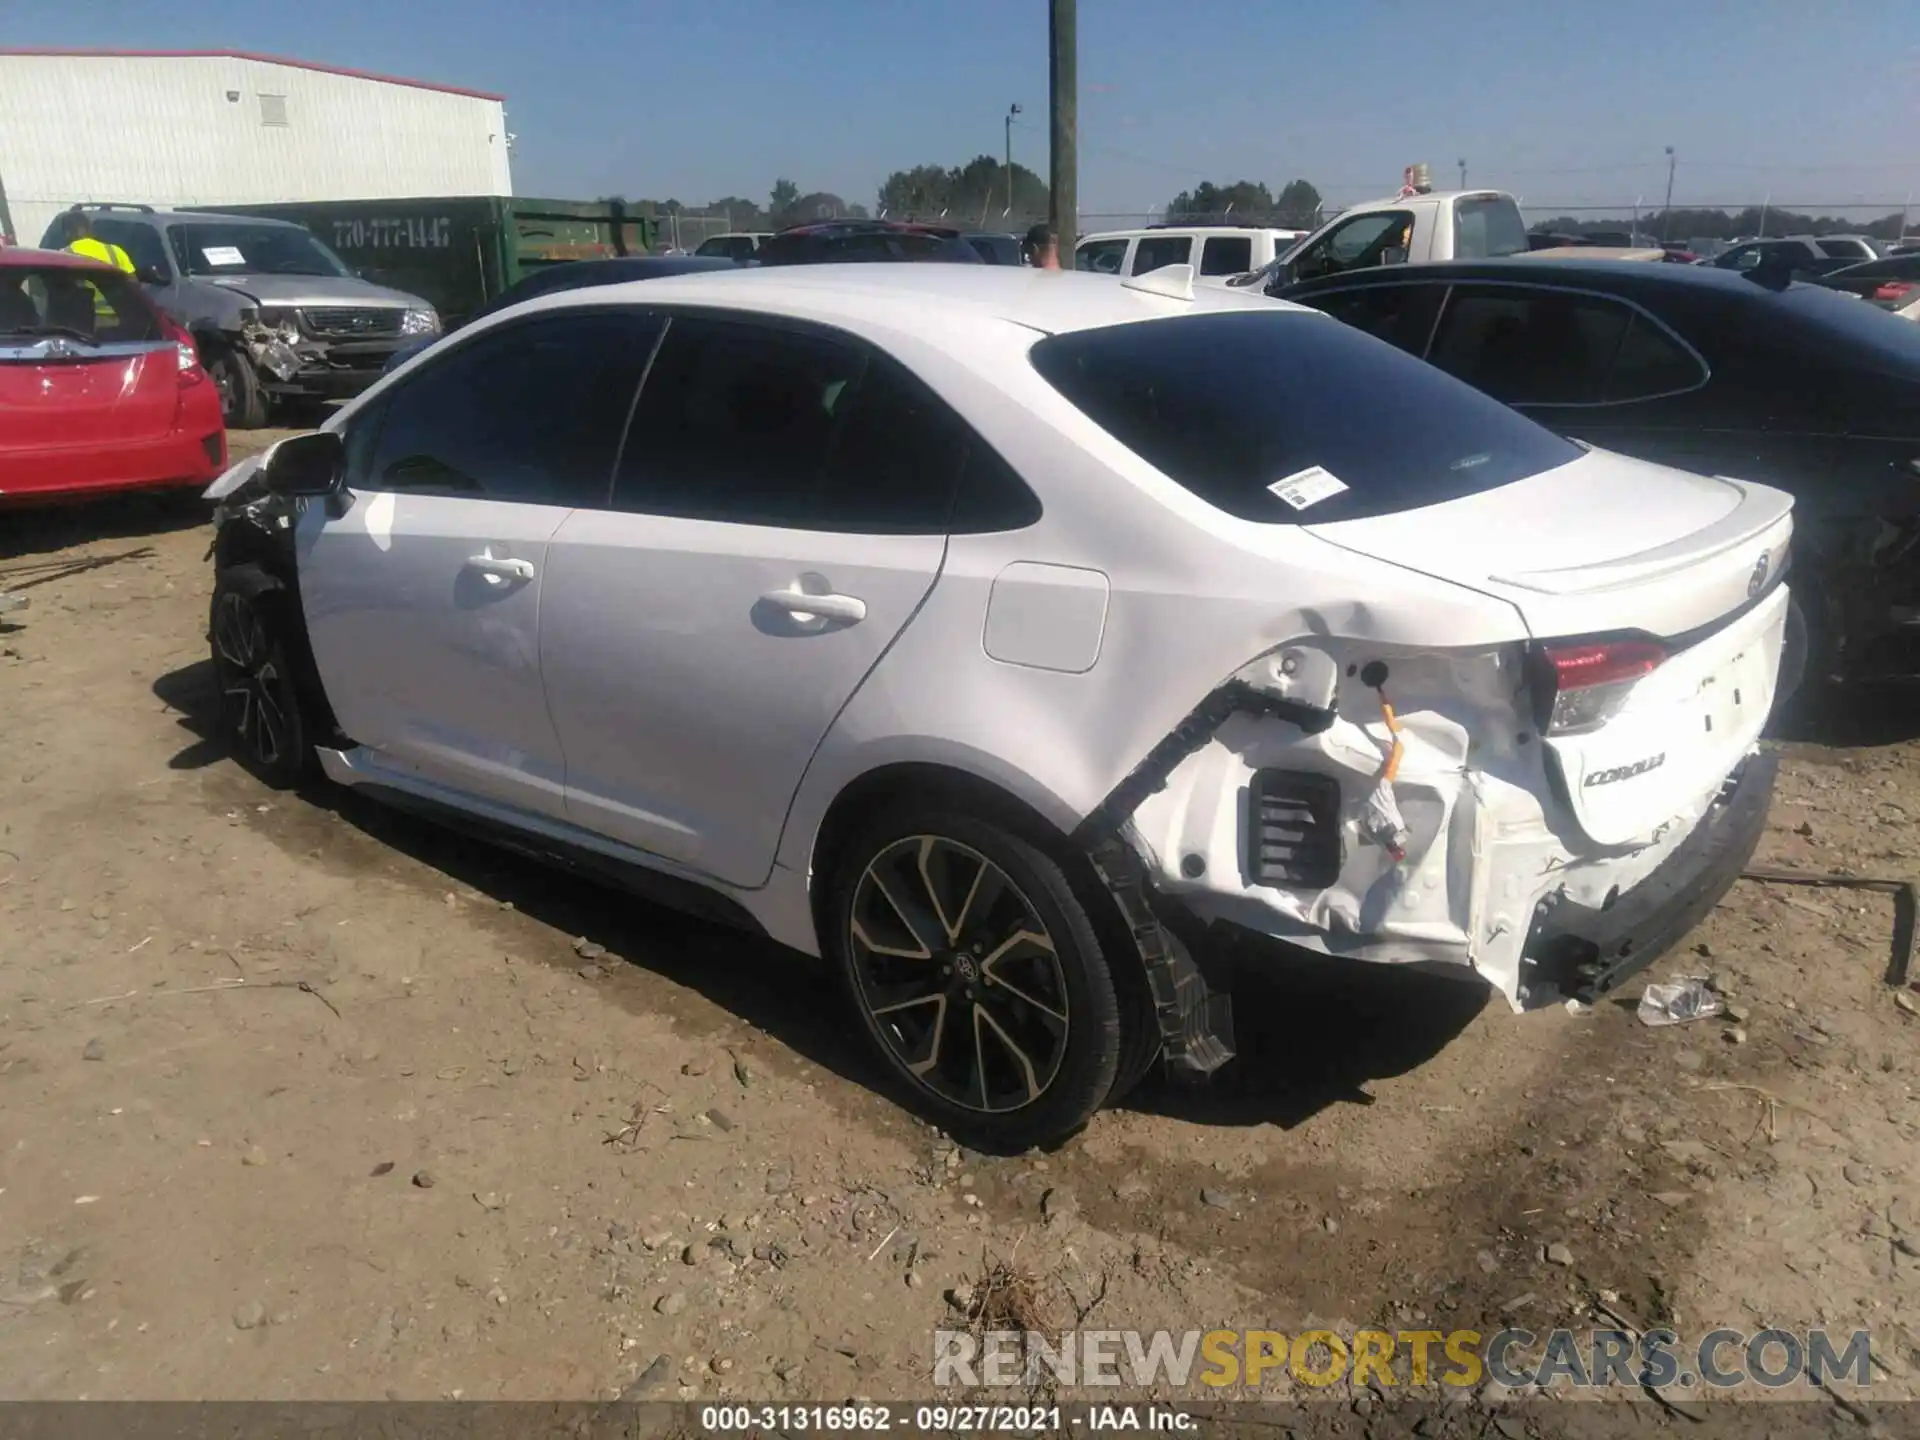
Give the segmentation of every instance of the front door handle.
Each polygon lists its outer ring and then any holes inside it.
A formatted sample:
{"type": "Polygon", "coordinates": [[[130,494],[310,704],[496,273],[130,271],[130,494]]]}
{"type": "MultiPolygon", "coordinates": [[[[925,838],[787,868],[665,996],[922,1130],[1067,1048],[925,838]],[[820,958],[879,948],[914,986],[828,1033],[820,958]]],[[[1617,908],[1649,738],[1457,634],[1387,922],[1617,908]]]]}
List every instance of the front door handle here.
{"type": "Polygon", "coordinates": [[[832,620],[851,625],[864,620],[868,611],[865,602],[857,597],[830,593],[812,595],[796,589],[771,591],[761,597],[765,603],[779,608],[801,621],[820,619],[832,620]]]}
{"type": "Polygon", "coordinates": [[[536,573],[534,565],[528,560],[496,558],[484,553],[466,558],[464,567],[497,579],[526,581],[533,579],[536,573]]]}

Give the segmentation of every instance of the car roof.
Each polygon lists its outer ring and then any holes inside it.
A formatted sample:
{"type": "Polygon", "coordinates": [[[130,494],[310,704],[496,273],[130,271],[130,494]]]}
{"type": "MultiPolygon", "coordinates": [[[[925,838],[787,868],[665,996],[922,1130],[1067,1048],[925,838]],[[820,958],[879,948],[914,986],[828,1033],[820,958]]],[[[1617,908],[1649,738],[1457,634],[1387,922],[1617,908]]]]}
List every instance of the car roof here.
{"type": "Polygon", "coordinates": [[[1604,258],[1575,258],[1572,254],[1543,263],[1535,254],[1524,257],[1407,264],[1377,267],[1307,280],[1286,288],[1286,292],[1306,294],[1359,286],[1414,281],[1445,283],[1486,280],[1569,288],[1646,292],[1668,287],[1674,293],[1720,293],[1728,297],[1766,295],[1768,288],[1740,272],[1715,267],[1604,258]]]}
{"type": "Polygon", "coordinates": [[[115,269],[98,260],[71,252],[24,247],[6,246],[0,248],[0,268],[25,267],[43,268],[48,266],[83,269],[115,269]]]}
{"type": "Polygon", "coordinates": [[[307,228],[299,223],[274,217],[206,211],[184,211],[116,206],[105,208],[94,206],[81,206],[82,211],[92,220],[128,220],[140,223],[240,223],[271,226],[303,230],[307,228]]]}
{"type": "Polygon", "coordinates": [[[1251,291],[1197,285],[1190,300],[1167,297],[1108,277],[1081,272],[1004,266],[830,264],[743,269],[727,274],[691,274],[633,282],[631,289],[616,286],[554,293],[529,302],[539,308],[620,300],[746,310],[830,323],[874,322],[914,333],[937,334],[942,314],[958,313],[999,320],[1048,334],[1205,312],[1267,309],[1278,313],[1316,313],[1251,291]]]}
{"type": "Polygon", "coordinates": [[[1232,226],[1201,223],[1187,224],[1176,223],[1090,233],[1079,238],[1078,245],[1100,240],[1143,238],[1158,236],[1176,237],[1186,235],[1228,236],[1233,237],[1264,234],[1303,235],[1309,232],[1273,226],[1232,226]]]}

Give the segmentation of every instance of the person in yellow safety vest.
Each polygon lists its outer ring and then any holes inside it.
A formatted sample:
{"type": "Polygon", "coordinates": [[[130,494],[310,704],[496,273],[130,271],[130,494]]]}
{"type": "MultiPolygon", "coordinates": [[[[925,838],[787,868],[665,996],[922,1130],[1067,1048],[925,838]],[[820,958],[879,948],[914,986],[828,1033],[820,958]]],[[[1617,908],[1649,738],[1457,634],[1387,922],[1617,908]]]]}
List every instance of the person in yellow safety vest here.
{"type": "Polygon", "coordinates": [[[129,275],[135,271],[134,262],[122,247],[95,237],[90,220],[86,213],[76,208],[68,212],[69,229],[73,237],[65,247],[66,251],[112,265],[129,275]]]}

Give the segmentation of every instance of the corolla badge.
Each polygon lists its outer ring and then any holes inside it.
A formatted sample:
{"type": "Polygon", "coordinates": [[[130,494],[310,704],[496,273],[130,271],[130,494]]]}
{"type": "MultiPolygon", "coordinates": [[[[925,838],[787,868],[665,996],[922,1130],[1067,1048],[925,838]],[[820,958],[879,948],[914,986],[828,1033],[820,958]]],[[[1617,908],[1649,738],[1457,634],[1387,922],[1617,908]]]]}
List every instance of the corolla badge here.
{"type": "Polygon", "coordinates": [[[1749,598],[1757,596],[1765,586],[1770,572],[1770,551],[1763,551],[1758,558],[1748,580],[1747,593],[1749,598]]]}

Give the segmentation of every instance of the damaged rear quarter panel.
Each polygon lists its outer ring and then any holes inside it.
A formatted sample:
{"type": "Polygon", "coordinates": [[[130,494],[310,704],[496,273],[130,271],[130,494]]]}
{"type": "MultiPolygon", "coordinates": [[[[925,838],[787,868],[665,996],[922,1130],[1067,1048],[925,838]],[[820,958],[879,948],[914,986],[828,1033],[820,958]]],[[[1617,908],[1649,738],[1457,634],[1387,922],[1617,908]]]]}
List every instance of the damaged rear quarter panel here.
{"type": "Polygon", "coordinates": [[[1582,842],[1556,816],[1539,741],[1525,712],[1521,644],[1430,651],[1359,638],[1314,637],[1298,643],[1331,654],[1341,673],[1333,724],[1316,735],[1275,719],[1238,715],[1134,812],[1133,828],[1161,889],[1208,918],[1230,921],[1322,952],[1390,962],[1441,962],[1473,967],[1512,999],[1519,985],[1520,958],[1540,882],[1565,866],[1582,842]],[[1330,777],[1339,785],[1339,877],[1318,891],[1266,883],[1255,869],[1255,776],[1268,769],[1330,777]],[[1379,695],[1358,677],[1369,663],[1385,664],[1384,692],[1397,713],[1403,752],[1392,789],[1406,832],[1402,861],[1367,836],[1364,811],[1393,746],[1379,695]]]}

